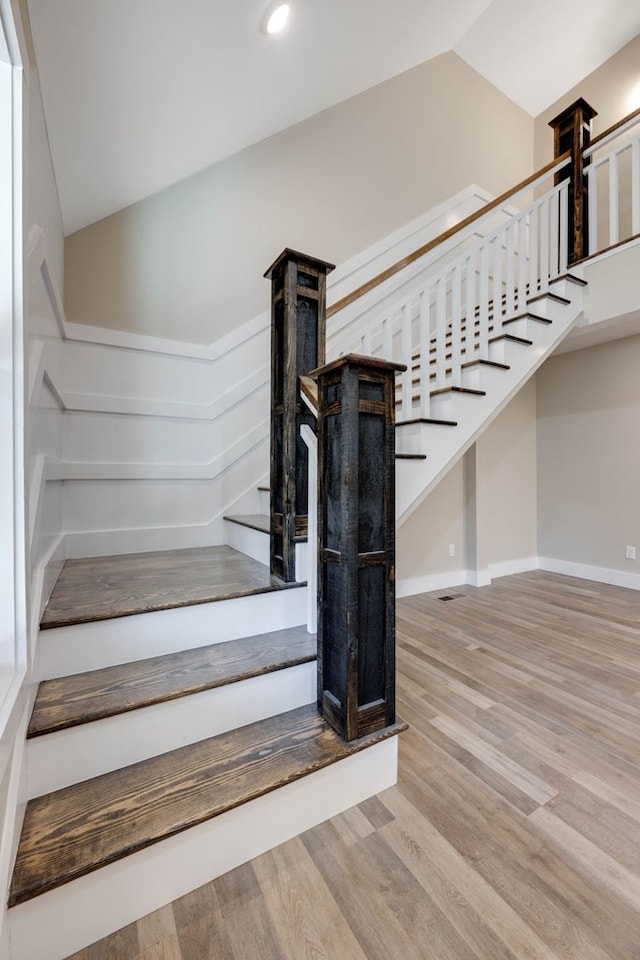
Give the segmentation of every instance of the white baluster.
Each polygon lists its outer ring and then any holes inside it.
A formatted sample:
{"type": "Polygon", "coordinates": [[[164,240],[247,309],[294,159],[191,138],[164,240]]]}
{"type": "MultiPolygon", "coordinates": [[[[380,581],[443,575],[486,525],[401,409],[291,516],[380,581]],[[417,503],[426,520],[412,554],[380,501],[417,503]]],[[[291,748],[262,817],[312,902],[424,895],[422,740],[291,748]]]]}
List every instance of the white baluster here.
{"type": "Polygon", "coordinates": [[[530,225],[529,230],[530,236],[529,253],[530,257],[529,268],[529,288],[528,297],[534,296],[538,288],[538,206],[536,205],[530,210],[530,225]]]}
{"type": "Polygon", "coordinates": [[[502,320],[502,230],[494,238],[491,244],[491,250],[493,257],[493,281],[492,285],[493,313],[493,327],[496,331],[502,320]]]}
{"type": "Polygon", "coordinates": [[[317,605],[318,601],[317,576],[317,515],[318,493],[317,436],[308,424],[301,424],[300,433],[308,451],[308,531],[306,557],[307,561],[306,579],[307,583],[307,631],[311,634],[317,633],[317,605]]]}
{"type": "Polygon", "coordinates": [[[556,187],[549,201],[550,211],[549,244],[549,268],[550,280],[559,276],[559,231],[560,213],[559,209],[560,201],[560,191],[556,187]]]}
{"type": "Polygon", "coordinates": [[[506,316],[512,316],[515,312],[515,274],[516,270],[515,257],[515,225],[513,220],[507,224],[505,231],[506,255],[506,275],[505,306],[504,311],[506,316]]]}
{"type": "Polygon", "coordinates": [[[462,343],[461,338],[462,310],[462,269],[460,264],[456,264],[452,270],[451,291],[451,382],[452,386],[461,386],[462,343]]]}
{"type": "Polygon", "coordinates": [[[402,420],[411,418],[413,400],[412,377],[411,309],[409,301],[405,301],[401,306],[400,315],[401,357],[401,362],[406,364],[407,369],[401,374],[402,382],[402,420]]]}
{"type": "Polygon", "coordinates": [[[560,275],[566,273],[568,266],[568,202],[569,198],[568,187],[569,181],[565,180],[561,185],[559,194],[560,210],[559,241],[560,239],[559,263],[558,267],[560,275]]]}
{"type": "Polygon", "coordinates": [[[540,212],[540,269],[539,273],[540,283],[539,289],[543,290],[547,290],[549,277],[549,199],[545,198],[541,203],[540,212]]]}
{"type": "Polygon", "coordinates": [[[393,335],[391,318],[386,315],[382,321],[382,335],[383,357],[389,361],[393,360],[393,335]]]}
{"type": "Polygon", "coordinates": [[[440,276],[436,280],[436,353],[435,357],[436,361],[436,370],[435,389],[440,389],[445,386],[446,376],[446,336],[447,332],[446,313],[446,284],[444,276],[440,276]]]}
{"type": "Polygon", "coordinates": [[[525,309],[527,294],[527,279],[528,253],[528,218],[525,213],[518,218],[518,285],[517,310],[521,312],[525,309]]]}
{"type": "Polygon", "coordinates": [[[430,315],[429,309],[430,295],[430,287],[420,292],[419,301],[419,353],[420,375],[420,417],[426,418],[430,416],[430,315]]]}
{"type": "MultiPolygon", "coordinates": [[[[489,244],[485,242],[481,245],[480,254],[479,279],[479,319],[478,338],[479,350],[478,359],[488,359],[489,321],[489,244]]],[[[469,323],[473,324],[473,317],[467,319],[467,328],[469,331],[469,323]]]]}
{"type": "Polygon", "coordinates": [[[465,348],[467,359],[471,360],[475,358],[474,352],[475,344],[475,309],[478,302],[478,297],[476,291],[477,282],[476,271],[476,252],[472,251],[466,259],[465,266],[465,307],[463,320],[463,324],[466,330],[465,348]]]}
{"type": "Polygon", "coordinates": [[[640,234],[640,139],[636,138],[632,144],[632,187],[631,192],[632,214],[632,236],[640,234]]]}
{"type": "Polygon", "coordinates": [[[588,210],[589,250],[589,254],[595,253],[597,249],[598,237],[598,228],[597,175],[598,165],[594,164],[590,164],[587,168],[588,210]]]}
{"type": "Polygon", "coordinates": [[[618,153],[613,153],[609,159],[609,245],[612,246],[618,242],[619,238],[619,224],[618,207],[619,203],[618,192],[618,153]]]}

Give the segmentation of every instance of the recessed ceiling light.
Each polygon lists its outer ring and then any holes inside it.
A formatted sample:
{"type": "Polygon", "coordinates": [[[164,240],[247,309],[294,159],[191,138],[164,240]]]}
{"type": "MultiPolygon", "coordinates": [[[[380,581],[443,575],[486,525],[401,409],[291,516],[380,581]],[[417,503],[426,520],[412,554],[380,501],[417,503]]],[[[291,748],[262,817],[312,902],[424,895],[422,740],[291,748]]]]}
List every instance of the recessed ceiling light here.
{"type": "Polygon", "coordinates": [[[263,18],[263,28],[267,34],[274,34],[281,31],[286,26],[290,11],[290,3],[275,2],[271,4],[267,9],[263,18]]]}

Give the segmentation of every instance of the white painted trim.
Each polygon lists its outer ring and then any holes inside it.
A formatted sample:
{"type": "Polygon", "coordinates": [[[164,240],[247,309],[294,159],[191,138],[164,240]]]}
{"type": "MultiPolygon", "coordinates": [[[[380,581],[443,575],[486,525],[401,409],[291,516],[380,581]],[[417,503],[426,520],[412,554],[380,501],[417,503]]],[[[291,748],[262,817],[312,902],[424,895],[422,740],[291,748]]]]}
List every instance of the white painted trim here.
{"type": "MultiPolygon", "coordinates": [[[[54,311],[63,339],[188,358],[211,360],[218,359],[252,339],[270,326],[270,312],[265,311],[209,345],[167,339],[71,322],[66,318],[62,301],[46,261],[41,228],[33,228],[29,240],[29,254],[38,264],[54,307],[54,311]]],[[[460,207],[466,209],[470,204],[476,211],[495,197],[476,185],[471,185],[455,195],[343,263],[328,278],[328,292],[335,293],[332,299],[337,300],[383,268],[382,259],[394,261],[404,254],[398,249],[409,242],[411,249],[438,234],[463,218],[457,211],[460,207]]]]}
{"type": "Polygon", "coordinates": [[[429,574],[418,577],[399,580],[396,585],[396,597],[399,598],[446,589],[467,584],[469,573],[465,570],[459,570],[450,572],[429,574]]]}
{"type": "Polygon", "coordinates": [[[490,580],[502,577],[532,571],[538,569],[540,559],[536,556],[516,559],[489,564],[490,580]]]}
{"type": "Polygon", "coordinates": [[[317,695],[317,669],[315,660],[219,687],[27,740],[28,797],[32,798],[140,761],[315,702],[317,695]]]}
{"type": "Polygon", "coordinates": [[[12,960],[60,960],[291,838],[395,784],[397,777],[397,737],[393,737],[186,831],[10,910],[12,960]]]}
{"type": "Polygon", "coordinates": [[[640,574],[609,568],[601,567],[574,561],[568,561],[555,558],[539,557],[538,562],[538,569],[546,571],[631,589],[640,590],[640,574]]]}

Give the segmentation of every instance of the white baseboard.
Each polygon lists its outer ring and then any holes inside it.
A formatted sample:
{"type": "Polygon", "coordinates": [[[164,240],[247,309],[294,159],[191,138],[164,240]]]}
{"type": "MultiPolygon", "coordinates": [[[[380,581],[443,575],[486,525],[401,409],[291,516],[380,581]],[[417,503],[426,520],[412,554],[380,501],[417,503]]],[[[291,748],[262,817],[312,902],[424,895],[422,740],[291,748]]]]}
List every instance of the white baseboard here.
{"type": "Polygon", "coordinates": [[[397,737],[393,737],[228,812],[16,907],[9,911],[11,935],[11,960],[61,960],[198,887],[395,784],[397,777],[397,737]]]}
{"type": "Polygon", "coordinates": [[[473,570],[468,569],[425,575],[420,577],[400,579],[397,583],[396,590],[396,596],[400,598],[417,594],[449,589],[464,585],[478,587],[487,586],[496,578],[538,569],[540,559],[536,557],[527,557],[490,564],[488,568],[473,570]]]}
{"type": "Polygon", "coordinates": [[[419,577],[400,579],[396,585],[396,597],[399,598],[446,589],[467,584],[468,580],[468,573],[465,569],[443,573],[424,575],[419,577]]]}
{"type": "Polygon", "coordinates": [[[553,558],[542,557],[538,559],[538,568],[546,571],[631,589],[640,590],[640,574],[620,570],[553,558]]]}
{"type": "Polygon", "coordinates": [[[530,571],[538,569],[539,565],[539,558],[534,556],[489,564],[489,572],[490,580],[502,577],[530,571]]]}

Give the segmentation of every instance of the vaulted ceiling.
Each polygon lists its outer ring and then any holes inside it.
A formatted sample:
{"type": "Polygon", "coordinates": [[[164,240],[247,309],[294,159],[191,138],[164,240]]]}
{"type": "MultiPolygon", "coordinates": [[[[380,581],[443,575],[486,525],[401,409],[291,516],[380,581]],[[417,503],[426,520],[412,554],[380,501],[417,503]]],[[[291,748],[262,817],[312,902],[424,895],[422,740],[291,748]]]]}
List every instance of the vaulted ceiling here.
{"type": "Polygon", "coordinates": [[[287,32],[270,38],[259,30],[266,0],[28,0],[54,167],[66,234],[98,220],[256,142],[441,53],[452,50],[530,114],[535,116],[640,32],[639,0],[419,0],[295,0],[287,32]]]}

